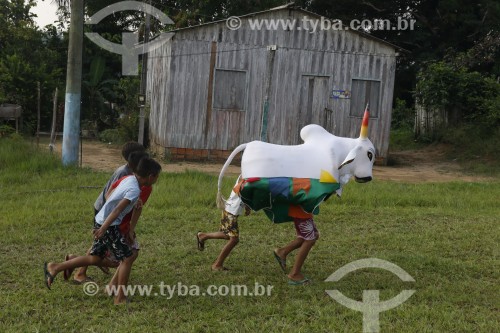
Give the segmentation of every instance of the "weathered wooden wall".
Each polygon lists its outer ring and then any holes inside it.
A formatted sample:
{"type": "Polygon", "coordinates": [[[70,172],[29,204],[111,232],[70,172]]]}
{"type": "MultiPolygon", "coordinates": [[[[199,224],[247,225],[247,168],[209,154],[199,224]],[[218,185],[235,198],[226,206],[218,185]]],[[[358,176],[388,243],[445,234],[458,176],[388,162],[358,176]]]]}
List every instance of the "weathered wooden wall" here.
{"type": "Polygon", "coordinates": [[[415,122],[414,131],[416,136],[425,135],[431,135],[431,136],[435,134],[444,127],[446,127],[448,123],[448,114],[446,110],[442,109],[426,109],[417,99],[416,108],[415,122]]]}
{"type": "MultiPolygon", "coordinates": [[[[301,128],[310,123],[320,124],[337,136],[358,137],[365,100],[364,96],[353,96],[349,99],[331,99],[332,89],[352,90],[353,80],[369,80],[380,86],[379,103],[372,106],[369,135],[380,157],[387,157],[395,71],[395,47],[353,31],[324,30],[313,33],[309,31],[261,30],[251,30],[243,16],[243,26],[238,30],[229,30],[223,21],[191,28],[177,30],[172,40],[150,54],[148,85],[151,104],[150,135],[152,143],[165,147],[231,150],[241,143],[260,139],[263,122],[263,114],[266,91],[266,79],[270,79],[267,130],[267,141],[279,144],[300,144],[299,132],[301,128]],[[227,102],[240,109],[216,108],[221,91],[238,100],[227,102]],[[225,76],[226,70],[233,70],[236,77],[245,79],[237,84],[231,81],[216,80],[216,75],[225,76]],[[244,84],[246,94],[245,101],[240,96],[244,84]],[[268,45],[277,45],[276,51],[268,50],[268,45]],[[351,114],[352,103],[357,110],[355,115],[351,114]]],[[[301,19],[305,15],[312,15],[303,11],[284,9],[259,13],[252,18],[271,19],[301,19]]]]}

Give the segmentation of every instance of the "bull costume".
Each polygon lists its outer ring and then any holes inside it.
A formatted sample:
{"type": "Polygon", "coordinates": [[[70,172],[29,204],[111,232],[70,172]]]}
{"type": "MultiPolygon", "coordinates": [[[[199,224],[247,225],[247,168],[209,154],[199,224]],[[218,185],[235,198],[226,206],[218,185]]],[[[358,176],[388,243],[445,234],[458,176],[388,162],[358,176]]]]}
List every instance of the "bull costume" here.
{"type": "Polygon", "coordinates": [[[300,145],[290,146],[271,144],[259,141],[255,141],[238,146],[229,157],[222,169],[219,177],[217,203],[219,208],[224,208],[224,200],[220,192],[221,184],[224,173],[234,157],[240,152],[244,150],[241,162],[241,179],[233,190],[240,195],[243,202],[255,211],[263,210],[271,221],[278,223],[291,221],[295,218],[309,218],[319,213],[319,205],[335,193],[340,196],[343,187],[353,175],[357,182],[366,182],[371,180],[372,167],[375,159],[375,148],[367,136],[368,132],[369,111],[367,106],[363,119],[359,138],[355,139],[339,137],[333,135],[320,126],[312,124],[302,128],[300,135],[304,143],[300,145]]]}

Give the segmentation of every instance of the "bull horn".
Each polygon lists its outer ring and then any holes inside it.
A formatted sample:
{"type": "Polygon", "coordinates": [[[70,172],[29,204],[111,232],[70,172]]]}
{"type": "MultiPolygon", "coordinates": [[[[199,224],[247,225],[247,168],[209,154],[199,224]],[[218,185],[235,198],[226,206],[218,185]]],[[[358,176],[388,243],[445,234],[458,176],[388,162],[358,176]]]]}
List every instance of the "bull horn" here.
{"type": "Polygon", "coordinates": [[[368,135],[368,131],[369,115],[369,104],[367,104],[364,114],[361,127],[360,135],[360,139],[367,139],[368,135]]]}

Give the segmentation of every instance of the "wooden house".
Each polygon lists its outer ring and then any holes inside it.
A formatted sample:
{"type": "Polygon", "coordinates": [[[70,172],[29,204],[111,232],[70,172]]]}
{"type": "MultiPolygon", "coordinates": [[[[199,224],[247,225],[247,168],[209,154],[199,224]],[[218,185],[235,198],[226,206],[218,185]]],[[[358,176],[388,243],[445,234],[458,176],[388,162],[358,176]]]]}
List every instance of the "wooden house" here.
{"type": "Polygon", "coordinates": [[[365,105],[370,104],[369,137],[376,147],[379,161],[387,158],[397,51],[396,46],[361,32],[342,27],[342,29],[313,29],[302,24],[308,20],[327,21],[319,15],[288,5],[227,20],[174,30],[175,35],[161,47],[149,53],[147,80],[147,98],[150,106],[149,123],[149,137],[152,147],[166,157],[174,159],[223,159],[239,144],[256,140],[261,140],[277,144],[292,145],[301,143],[299,132],[302,127],[311,123],[319,124],[336,136],[358,137],[365,105]],[[241,26],[236,29],[238,18],[241,26]]]}

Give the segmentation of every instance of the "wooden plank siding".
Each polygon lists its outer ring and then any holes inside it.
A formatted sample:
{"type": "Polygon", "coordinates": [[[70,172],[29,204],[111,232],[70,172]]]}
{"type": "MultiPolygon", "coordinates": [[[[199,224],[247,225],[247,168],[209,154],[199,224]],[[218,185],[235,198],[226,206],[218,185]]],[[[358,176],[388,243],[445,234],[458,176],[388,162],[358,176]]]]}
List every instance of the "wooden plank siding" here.
{"type": "Polygon", "coordinates": [[[267,136],[269,142],[279,144],[300,144],[299,131],[307,123],[320,124],[333,134],[340,136],[355,137],[359,136],[361,117],[351,115],[351,104],[358,96],[353,96],[349,99],[331,99],[332,90],[352,90],[352,80],[367,80],[380,82],[379,100],[376,117],[370,118],[369,135],[377,150],[377,154],[383,158],[387,157],[396,61],[396,48],[389,44],[350,30],[326,30],[313,32],[302,30],[251,30],[246,18],[302,20],[303,15],[313,19],[320,19],[311,13],[295,9],[279,9],[242,17],[243,26],[237,30],[228,29],[224,21],[183,29],[176,30],[174,37],[162,47],[152,51],[149,58],[148,91],[151,106],[150,119],[150,139],[153,144],[166,147],[214,150],[231,150],[242,143],[260,139],[265,96],[265,79],[270,76],[269,105],[267,136]],[[238,109],[217,109],[215,102],[221,95],[238,96],[238,109]],[[233,71],[242,82],[217,82],[217,71],[233,71]],[[271,73],[268,67],[270,52],[274,52],[274,65],[271,73]],[[216,50],[215,66],[211,69],[211,51],[216,50]],[[277,45],[276,51],[267,48],[271,45],[277,45]],[[244,101],[241,97],[244,86],[244,101]]]}

